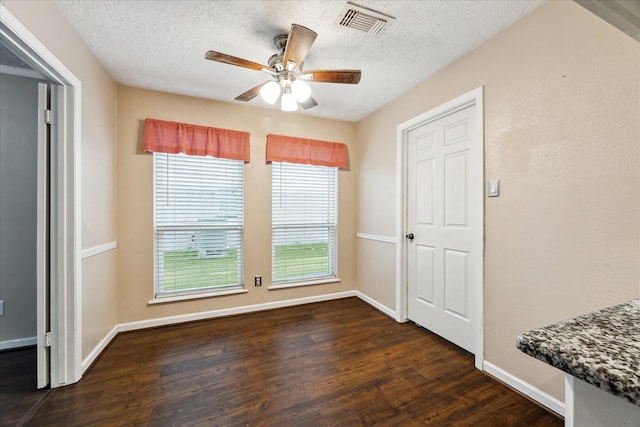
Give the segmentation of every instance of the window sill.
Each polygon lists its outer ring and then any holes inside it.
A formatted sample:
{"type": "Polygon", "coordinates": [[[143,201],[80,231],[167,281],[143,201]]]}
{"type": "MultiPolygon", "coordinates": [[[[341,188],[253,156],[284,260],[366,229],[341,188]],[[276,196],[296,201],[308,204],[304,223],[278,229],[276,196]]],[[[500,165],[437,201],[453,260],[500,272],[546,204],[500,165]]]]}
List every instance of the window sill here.
{"type": "Polygon", "coordinates": [[[324,284],[337,283],[341,282],[341,279],[336,277],[337,278],[333,278],[314,280],[308,281],[294,282],[290,282],[279,284],[273,284],[267,288],[270,290],[274,290],[291,288],[307,286],[318,285],[324,284]]]}
{"type": "Polygon", "coordinates": [[[247,293],[249,291],[243,288],[241,289],[233,289],[218,291],[205,292],[199,293],[178,295],[174,296],[158,297],[148,301],[148,305],[151,305],[167,303],[184,301],[191,300],[231,295],[247,293]]]}

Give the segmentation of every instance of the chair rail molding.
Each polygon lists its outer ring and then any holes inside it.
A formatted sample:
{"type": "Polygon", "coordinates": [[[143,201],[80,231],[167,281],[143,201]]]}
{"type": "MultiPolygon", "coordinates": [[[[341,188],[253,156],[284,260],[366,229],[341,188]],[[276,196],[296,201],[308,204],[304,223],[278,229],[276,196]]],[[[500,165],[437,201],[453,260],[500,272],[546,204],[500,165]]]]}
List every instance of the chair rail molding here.
{"type": "Polygon", "coordinates": [[[397,243],[397,241],[395,237],[370,234],[369,234],[357,232],[356,234],[356,238],[373,241],[395,244],[397,243]]]}
{"type": "Polygon", "coordinates": [[[88,248],[82,250],[81,255],[82,260],[113,250],[117,248],[117,241],[113,241],[96,246],[88,248]]]}

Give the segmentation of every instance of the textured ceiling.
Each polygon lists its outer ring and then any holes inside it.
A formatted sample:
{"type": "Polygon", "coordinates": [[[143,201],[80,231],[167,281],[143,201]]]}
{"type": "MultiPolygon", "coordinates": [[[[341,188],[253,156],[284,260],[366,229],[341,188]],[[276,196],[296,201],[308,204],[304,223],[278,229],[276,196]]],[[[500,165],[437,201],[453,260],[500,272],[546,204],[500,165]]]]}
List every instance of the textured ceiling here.
{"type": "MultiPolygon", "coordinates": [[[[503,0],[359,1],[355,3],[395,17],[395,21],[376,36],[337,26],[335,21],[347,2],[338,0],[310,1],[238,1],[160,1],[126,0],[117,1],[55,0],[57,6],[114,79],[121,84],[230,102],[238,95],[271,78],[264,73],[205,60],[205,51],[214,50],[264,64],[276,51],[272,41],[275,34],[288,33],[292,23],[303,25],[317,32],[318,36],[305,61],[305,69],[362,69],[362,79],[359,85],[309,83],[319,106],[296,113],[352,121],[356,121],[376,110],[504,29],[540,5],[545,0],[503,0]]],[[[274,108],[258,97],[249,104],[263,108],[274,108]]]]}

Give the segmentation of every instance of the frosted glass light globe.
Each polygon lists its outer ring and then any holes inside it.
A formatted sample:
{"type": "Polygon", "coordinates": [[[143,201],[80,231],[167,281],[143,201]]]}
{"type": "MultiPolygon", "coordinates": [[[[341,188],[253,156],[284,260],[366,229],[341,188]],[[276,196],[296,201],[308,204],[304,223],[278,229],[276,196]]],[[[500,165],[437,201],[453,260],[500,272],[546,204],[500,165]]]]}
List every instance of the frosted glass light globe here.
{"type": "Polygon", "coordinates": [[[291,85],[291,91],[295,97],[298,102],[304,102],[308,100],[311,94],[311,90],[309,86],[305,82],[301,80],[295,80],[291,85]]]}
{"type": "Polygon", "coordinates": [[[295,111],[297,108],[297,102],[295,96],[291,93],[285,93],[282,95],[281,106],[282,111],[295,111]]]}
{"type": "Polygon", "coordinates": [[[264,101],[270,104],[274,104],[280,94],[280,86],[274,81],[270,81],[265,85],[261,88],[259,92],[264,101]]]}

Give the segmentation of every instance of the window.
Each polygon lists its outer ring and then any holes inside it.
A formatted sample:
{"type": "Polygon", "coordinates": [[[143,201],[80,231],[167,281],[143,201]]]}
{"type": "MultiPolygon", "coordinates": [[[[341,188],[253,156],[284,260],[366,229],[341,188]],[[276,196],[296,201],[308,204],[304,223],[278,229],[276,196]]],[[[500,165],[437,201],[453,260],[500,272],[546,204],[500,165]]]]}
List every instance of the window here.
{"type": "Polygon", "coordinates": [[[272,164],[272,280],[274,284],[335,278],[337,273],[336,239],[337,229],[337,168],[331,167],[274,162],[272,164]]]}
{"type": "Polygon", "coordinates": [[[154,217],[155,239],[155,297],[168,296],[243,287],[243,243],[244,161],[180,154],[154,153],[154,196],[155,212],[154,217]]]}

